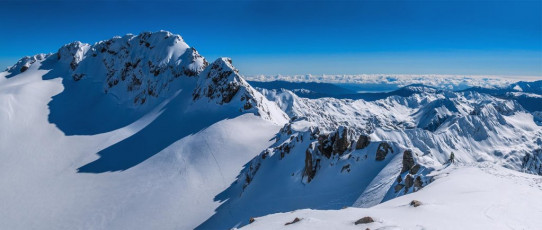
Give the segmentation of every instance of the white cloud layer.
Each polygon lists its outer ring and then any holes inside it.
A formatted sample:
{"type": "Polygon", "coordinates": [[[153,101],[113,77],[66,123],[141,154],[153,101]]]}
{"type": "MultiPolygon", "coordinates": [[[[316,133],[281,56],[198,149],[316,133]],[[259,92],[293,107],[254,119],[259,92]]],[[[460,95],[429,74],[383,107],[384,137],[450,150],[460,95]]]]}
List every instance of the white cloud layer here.
{"type": "Polygon", "coordinates": [[[381,84],[396,85],[400,87],[413,84],[421,84],[441,88],[456,89],[460,88],[477,87],[492,88],[505,86],[518,81],[529,81],[542,80],[542,76],[517,76],[513,77],[509,76],[461,75],[395,75],[373,74],[347,75],[314,75],[309,74],[305,75],[276,75],[272,76],[264,75],[244,76],[248,81],[272,81],[307,82],[335,83],[348,84],[381,84]]]}

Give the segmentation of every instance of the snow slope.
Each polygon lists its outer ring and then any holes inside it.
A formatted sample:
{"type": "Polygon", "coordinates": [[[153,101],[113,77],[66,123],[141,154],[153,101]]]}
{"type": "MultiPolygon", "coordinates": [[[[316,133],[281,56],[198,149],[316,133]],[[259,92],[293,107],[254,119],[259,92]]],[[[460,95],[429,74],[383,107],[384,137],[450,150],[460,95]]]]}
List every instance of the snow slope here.
{"type": "Polygon", "coordinates": [[[177,35],[164,39],[168,31],[112,38],[109,51],[102,52],[98,47],[107,46],[108,41],[87,45],[77,42],[63,47],[55,54],[41,56],[36,59],[27,58],[18,63],[28,67],[23,70],[17,67],[0,74],[0,165],[0,229],[192,229],[211,216],[220,203],[214,200],[215,196],[228,187],[245,163],[270,144],[270,140],[288,118],[277,106],[242,81],[228,59],[219,59],[209,66],[223,66],[215,74],[228,77],[213,86],[237,85],[238,92],[231,92],[230,101],[221,104],[211,100],[193,99],[200,77],[183,74],[170,79],[169,71],[185,66],[177,61],[190,49],[179,40],[177,35]],[[137,71],[134,75],[151,85],[169,82],[159,95],[146,94],[147,103],[133,103],[138,94],[127,87],[132,80],[122,78],[123,69],[107,72],[100,71],[110,63],[121,66],[139,56],[160,61],[158,66],[164,66],[166,73],[156,75],[137,71]],[[112,78],[119,77],[119,83],[108,89],[108,72],[112,78]],[[124,51],[129,56],[118,56],[113,53],[117,48],[124,51]],[[90,73],[79,79],[72,78],[79,73],[90,73]],[[149,45],[139,43],[146,35],[149,45]],[[140,51],[151,48],[156,55],[140,51]],[[103,62],[94,62],[92,58],[103,58],[103,62]],[[98,126],[90,131],[84,127],[98,126]],[[70,125],[84,122],[75,128],[70,125]],[[78,64],[72,70],[72,63],[78,64]],[[69,122],[58,118],[68,118],[69,122]]]}
{"type": "Polygon", "coordinates": [[[542,224],[542,198],[540,194],[542,190],[542,177],[521,173],[490,164],[473,164],[469,165],[450,166],[434,172],[435,181],[418,192],[406,195],[369,208],[349,208],[338,210],[315,210],[307,209],[269,215],[264,217],[255,218],[254,222],[241,229],[411,229],[539,229],[542,224]],[[355,225],[356,221],[367,216],[372,217],[375,222],[366,224],[355,225]],[[416,207],[409,205],[412,200],[419,200],[423,205],[416,207]],[[299,222],[288,225],[284,225],[296,218],[300,218],[299,222]]]}

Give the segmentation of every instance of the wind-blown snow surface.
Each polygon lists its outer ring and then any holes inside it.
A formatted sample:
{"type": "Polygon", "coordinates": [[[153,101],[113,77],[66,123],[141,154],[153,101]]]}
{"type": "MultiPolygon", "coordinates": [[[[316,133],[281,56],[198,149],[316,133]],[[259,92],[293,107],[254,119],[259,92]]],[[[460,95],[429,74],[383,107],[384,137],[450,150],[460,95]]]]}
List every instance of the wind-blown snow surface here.
{"type": "Polygon", "coordinates": [[[307,209],[284,213],[274,214],[258,218],[252,223],[241,229],[451,229],[539,229],[542,224],[542,195],[542,177],[533,175],[525,174],[488,164],[476,164],[472,165],[451,166],[434,172],[435,181],[420,191],[397,198],[370,208],[348,208],[340,210],[313,210],[307,209]],[[356,221],[367,216],[372,217],[376,222],[365,224],[354,225],[356,221]],[[422,206],[414,207],[409,205],[413,199],[422,202],[422,206]],[[286,223],[291,222],[296,218],[300,218],[299,222],[288,225],[286,223]]]}
{"type": "MultiPolygon", "coordinates": [[[[238,74],[228,59],[219,59],[208,67],[221,67],[211,70],[195,69],[196,75],[149,74],[147,68],[129,74],[126,81],[134,75],[149,84],[163,86],[162,80],[170,81],[167,87],[153,93],[144,90],[146,94],[135,101],[139,94],[129,90],[128,83],[121,80],[123,69],[133,59],[118,56],[113,52],[96,48],[109,42],[105,41],[92,45],[73,43],[76,51],[67,57],[64,52],[66,46],[59,50],[60,55],[42,55],[24,59],[13,68],[0,74],[0,229],[192,229],[211,216],[219,204],[213,198],[230,185],[245,163],[270,144],[270,140],[287,119],[278,107],[249,86],[238,74]],[[102,118],[91,114],[106,114],[117,119],[99,133],[88,132],[81,126],[76,129],[52,117],[54,113],[62,113],[61,108],[77,104],[103,110],[88,114],[84,111],[72,110],[71,122],[99,125],[102,118]],[[196,88],[219,89],[223,84],[228,85],[218,94],[211,94],[212,89],[198,99],[192,98],[196,88]],[[120,77],[116,87],[110,88],[108,75],[112,78],[120,77]],[[113,62],[117,67],[111,67],[112,72],[101,72],[100,68],[107,68],[113,62]],[[79,73],[89,73],[79,80],[72,77],[79,73]],[[124,162],[131,162],[135,158],[140,160],[116,169],[124,162]],[[109,105],[115,105],[122,109],[108,111],[109,105]],[[197,77],[200,72],[216,73],[197,77]],[[91,171],[100,173],[81,173],[81,170],[91,171]],[[229,97],[227,102],[222,100],[223,95],[229,97]],[[93,49],[102,54],[92,55],[93,49]],[[78,89],[89,95],[76,93],[78,89]],[[146,104],[141,102],[141,98],[147,98],[146,104]],[[84,168],[84,164],[98,167],[84,168]],[[70,65],[74,59],[79,65],[70,65]],[[101,61],[87,60],[98,57],[101,61]],[[206,78],[210,81],[197,80],[206,78]]],[[[125,53],[152,59],[185,57],[181,54],[190,48],[179,37],[164,31],[112,39],[111,45],[135,41],[125,53]],[[167,56],[142,54],[138,49],[147,49],[167,56]],[[138,41],[147,38],[148,44],[138,41]],[[169,43],[168,37],[176,41],[169,43]]],[[[172,60],[156,64],[156,68],[169,70],[169,66],[179,67],[172,60]]]]}

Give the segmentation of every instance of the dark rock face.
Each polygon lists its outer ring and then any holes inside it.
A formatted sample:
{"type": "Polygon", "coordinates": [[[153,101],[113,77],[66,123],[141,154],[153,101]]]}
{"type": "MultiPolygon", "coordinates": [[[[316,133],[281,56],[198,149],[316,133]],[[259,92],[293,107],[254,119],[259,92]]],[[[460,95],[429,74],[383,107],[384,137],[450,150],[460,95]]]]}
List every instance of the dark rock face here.
{"type": "Polygon", "coordinates": [[[345,171],[348,172],[350,172],[350,164],[348,164],[344,165],[341,169],[341,173],[345,171]]]}
{"type": "Polygon", "coordinates": [[[335,132],[328,134],[320,134],[318,137],[318,141],[317,148],[320,153],[329,159],[333,155],[342,155],[346,151],[350,149],[351,143],[348,136],[349,130],[347,127],[341,126],[335,132]]]}
{"type": "Polygon", "coordinates": [[[22,73],[26,71],[29,67],[27,66],[22,66],[20,70],[20,73],[22,73]]]}
{"type": "Polygon", "coordinates": [[[307,182],[309,182],[314,178],[316,171],[313,166],[313,164],[312,155],[308,148],[306,151],[305,165],[304,172],[304,176],[308,177],[307,178],[307,182]]]}
{"type": "Polygon", "coordinates": [[[413,186],[414,182],[414,178],[409,174],[405,177],[405,187],[408,189],[413,186]]]}
{"type": "Polygon", "coordinates": [[[378,147],[376,154],[376,160],[379,161],[383,161],[386,157],[386,155],[391,151],[393,154],[393,150],[392,148],[388,143],[384,142],[382,142],[378,147]]]}
{"type": "Polygon", "coordinates": [[[370,143],[370,137],[362,134],[363,135],[360,135],[357,142],[356,143],[355,149],[358,150],[363,149],[369,145],[370,143]]]}
{"type": "Polygon", "coordinates": [[[419,164],[414,165],[411,169],[410,167],[410,174],[417,174],[421,167],[419,164]]]}
{"type": "Polygon", "coordinates": [[[333,139],[334,139],[333,148],[333,153],[341,155],[349,148],[350,144],[349,140],[348,139],[348,128],[343,126],[342,126],[340,127],[339,127],[333,139]]]}
{"type": "Polygon", "coordinates": [[[403,155],[402,166],[401,174],[411,169],[415,164],[414,158],[413,156],[413,152],[410,150],[406,150],[403,155]]]}
{"type": "Polygon", "coordinates": [[[329,140],[329,135],[325,134],[321,134],[318,138],[318,149],[322,154],[328,158],[330,158],[332,154],[333,150],[333,141],[331,140],[329,140]]]}
{"type": "MultiPolygon", "coordinates": [[[[405,195],[410,192],[415,192],[421,189],[426,185],[431,182],[431,178],[420,172],[423,166],[419,164],[414,164],[410,169],[406,169],[413,163],[410,160],[410,154],[406,152],[405,153],[403,161],[403,166],[401,174],[397,178],[394,188],[395,193],[403,191],[405,195]]],[[[424,169],[428,169],[425,166],[424,169]]]]}
{"type": "Polygon", "coordinates": [[[418,175],[414,181],[414,187],[415,191],[416,191],[422,188],[423,187],[423,183],[421,177],[419,176],[418,175]]]}
{"type": "Polygon", "coordinates": [[[200,76],[210,80],[207,85],[200,86],[194,91],[193,95],[193,99],[196,100],[202,95],[211,99],[217,98],[219,104],[229,103],[232,99],[237,93],[241,87],[241,82],[236,79],[236,69],[229,68],[226,64],[223,64],[224,60],[220,59],[211,64],[208,71],[206,71],[206,76],[200,76]]]}
{"type": "Polygon", "coordinates": [[[367,216],[365,217],[364,217],[356,221],[355,224],[356,225],[362,224],[373,223],[374,221],[372,217],[367,216]]]}

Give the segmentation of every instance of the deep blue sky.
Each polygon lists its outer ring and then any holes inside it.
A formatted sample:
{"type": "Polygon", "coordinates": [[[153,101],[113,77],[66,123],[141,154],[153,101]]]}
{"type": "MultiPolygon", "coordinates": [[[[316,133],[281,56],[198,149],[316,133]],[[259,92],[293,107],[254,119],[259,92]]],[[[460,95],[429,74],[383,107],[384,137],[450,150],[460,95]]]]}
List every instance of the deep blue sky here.
{"type": "Polygon", "coordinates": [[[202,55],[212,60],[220,56],[232,57],[235,65],[245,74],[357,74],[361,73],[452,74],[531,75],[542,76],[542,1],[269,1],[112,1],[108,2],[72,1],[0,1],[0,69],[10,65],[22,56],[56,51],[61,45],[76,40],[92,43],[118,35],[148,31],[167,30],[182,36],[188,44],[198,49],[202,55]]]}

